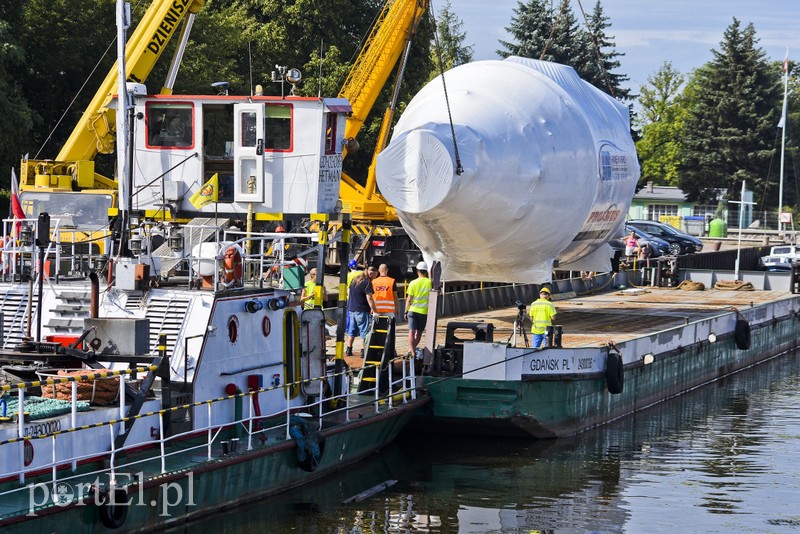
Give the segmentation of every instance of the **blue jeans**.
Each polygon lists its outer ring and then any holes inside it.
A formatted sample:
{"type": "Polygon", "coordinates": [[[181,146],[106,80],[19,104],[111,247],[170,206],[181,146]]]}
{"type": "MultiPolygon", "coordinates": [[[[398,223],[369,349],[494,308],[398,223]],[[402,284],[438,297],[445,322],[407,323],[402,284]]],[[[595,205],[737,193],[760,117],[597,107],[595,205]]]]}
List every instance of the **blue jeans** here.
{"type": "Polygon", "coordinates": [[[346,333],[351,337],[355,337],[359,336],[365,338],[370,329],[371,315],[367,312],[356,312],[352,311],[347,314],[350,318],[350,323],[346,333]]]}
{"type": "Polygon", "coordinates": [[[546,347],[547,345],[546,333],[539,334],[534,332],[532,342],[532,348],[538,348],[541,346],[546,347]]]}

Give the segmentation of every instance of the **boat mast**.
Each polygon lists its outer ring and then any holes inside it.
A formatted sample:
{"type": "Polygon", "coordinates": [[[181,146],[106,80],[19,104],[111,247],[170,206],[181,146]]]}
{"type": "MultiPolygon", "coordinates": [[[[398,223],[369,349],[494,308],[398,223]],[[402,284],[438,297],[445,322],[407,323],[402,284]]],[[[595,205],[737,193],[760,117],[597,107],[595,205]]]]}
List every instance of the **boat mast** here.
{"type": "Polygon", "coordinates": [[[127,250],[126,237],[128,231],[128,204],[129,172],[128,147],[129,140],[128,135],[128,95],[126,81],[126,60],[125,56],[126,30],[129,26],[130,16],[130,5],[123,0],[117,0],[116,16],[117,32],[117,42],[118,92],[116,116],[116,147],[117,165],[118,199],[121,221],[120,244],[119,251],[127,250]]]}
{"type": "Polygon", "coordinates": [[[787,115],[788,76],[788,58],[789,50],[787,46],[786,54],[783,66],[784,74],[784,93],[782,111],[782,115],[778,126],[781,127],[782,133],[780,164],[779,195],[778,208],[778,226],[779,234],[782,233],[782,220],[783,194],[784,164],[785,138],[787,115]]]}

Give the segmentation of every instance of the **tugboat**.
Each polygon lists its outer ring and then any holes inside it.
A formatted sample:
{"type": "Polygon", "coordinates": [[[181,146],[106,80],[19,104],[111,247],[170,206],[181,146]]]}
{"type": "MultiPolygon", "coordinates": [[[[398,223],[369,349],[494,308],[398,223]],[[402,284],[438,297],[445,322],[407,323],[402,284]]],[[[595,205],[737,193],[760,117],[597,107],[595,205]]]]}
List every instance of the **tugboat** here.
{"type": "Polygon", "coordinates": [[[157,22],[172,17],[173,2],[157,1],[152,8],[161,14],[136,28],[127,72],[124,48],[118,56],[119,75],[110,74],[57,160],[23,160],[19,199],[13,194],[14,219],[4,220],[0,268],[2,343],[0,359],[7,381],[0,389],[0,531],[11,532],[146,530],[172,524],[309,483],[348,466],[390,443],[426,399],[417,396],[412,362],[393,360],[393,319],[379,318],[383,343],[369,354],[357,380],[345,369],[340,343],[337,357],[328,360],[321,291],[315,291],[314,308],[305,310],[297,294],[303,287],[303,263],[316,257],[321,288],[328,218],[335,211],[341,177],[345,119],[351,108],[347,99],[294,96],[299,70],[280,71],[293,89],[288,96],[228,95],[227,84],[217,84],[219,95],[149,95],[140,81],[156,59],[148,56],[148,28],[166,28],[157,22]],[[310,217],[323,223],[320,234],[275,232],[278,222],[310,217]],[[115,148],[118,177],[110,180],[95,172],[93,156],[115,148]]]}
{"type": "MultiPolygon", "coordinates": [[[[389,363],[394,351],[385,350],[371,383],[363,378],[358,388],[351,386],[350,375],[327,359],[325,318],[322,309],[303,309],[287,278],[273,288],[247,274],[253,258],[243,252],[251,240],[258,251],[269,242],[308,238],[308,234],[278,234],[234,240],[226,232],[219,243],[192,247],[198,255],[184,257],[191,274],[148,287],[142,264],[133,259],[118,262],[115,282],[100,292],[100,277],[93,271],[88,284],[65,275],[55,284],[41,272],[34,283],[4,283],[5,342],[24,334],[19,327],[30,323],[33,336],[1,352],[7,364],[38,369],[38,380],[3,385],[0,419],[0,527],[4,531],[62,531],[68,527],[93,532],[96,527],[140,529],[171,523],[305,484],[345,467],[390,443],[425,399],[416,397],[412,362],[389,363]],[[15,305],[32,303],[33,319],[27,322],[9,313],[15,305]]],[[[15,249],[25,272],[36,271],[52,244],[40,242],[39,246],[15,249]]],[[[50,225],[40,219],[37,233],[47,239],[50,225]]],[[[200,227],[186,226],[187,234],[200,235],[200,227]]]]}

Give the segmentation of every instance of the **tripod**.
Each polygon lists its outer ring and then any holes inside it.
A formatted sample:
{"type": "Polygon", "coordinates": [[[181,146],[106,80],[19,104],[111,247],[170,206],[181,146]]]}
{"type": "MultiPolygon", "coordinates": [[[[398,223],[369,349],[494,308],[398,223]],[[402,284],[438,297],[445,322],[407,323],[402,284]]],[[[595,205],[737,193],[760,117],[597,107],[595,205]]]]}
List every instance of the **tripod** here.
{"type": "Polygon", "coordinates": [[[523,339],[525,347],[530,347],[530,345],[527,333],[524,327],[525,318],[526,318],[524,305],[518,305],[518,313],[515,319],[513,330],[507,342],[507,344],[513,340],[513,346],[517,346],[517,335],[520,334],[523,339]]]}

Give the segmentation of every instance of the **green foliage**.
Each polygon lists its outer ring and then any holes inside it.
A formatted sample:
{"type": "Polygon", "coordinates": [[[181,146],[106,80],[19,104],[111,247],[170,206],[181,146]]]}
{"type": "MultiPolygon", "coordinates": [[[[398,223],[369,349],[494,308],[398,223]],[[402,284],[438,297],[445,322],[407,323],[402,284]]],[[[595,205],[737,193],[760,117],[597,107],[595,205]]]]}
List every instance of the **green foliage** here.
{"type": "Polygon", "coordinates": [[[19,39],[25,48],[27,59],[26,67],[18,79],[28,103],[35,111],[36,122],[31,137],[26,141],[31,158],[54,158],[78,121],[86,105],[114,63],[116,53],[115,0],[27,0],[22,9],[22,20],[18,31],[19,39]]]}
{"type": "MultiPolygon", "coordinates": [[[[114,62],[116,54],[115,0],[20,0],[0,5],[0,106],[4,119],[0,124],[0,184],[6,183],[8,174],[2,168],[18,167],[20,154],[28,151],[32,157],[53,158],[61,148],[114,62]]],[[[281,94],[281,85],[268,81],[276,65],[300,68],[305,78],[297,88],[303,94],[329,96],[336,95],[383,0],[207,0],[196,20],[179,71],[174,91],[179,94],[213,94],[212,82],[229,81],[231,94],[250,94],[256,84],[262,84],[265,94],[281,94]]],[[[407,99],[419,89],[432,70],[429,56],[430,28],[421,28],[409,66],[401,99],[407,99]]],[[[150,95],[160,91],[178,39],[173,37],[146,82],[150,95]]],[[[151,4],[150,0],[134,0],[133,6],[133,26],[128,31],[129,37],[151,4]]]]}
{"type": "Polygon", "coordinates": [[[625,75],[611,72],[620,67],[619,58],[623,55],[615,50],[614,38],[606,33],[611,26],[598,0],[590,17],[585,15],[585,27],[581,27],[571,7],[570,0],[561,0],[557,9],[552,9],[548,0],[528,0],[528,3],[519,2],[511,22],[506,29],[512,37],[512,41],[499,41],[503,48],[497,52],[502,58],[513,55],[554,62],[572,66],[580,77],[601,90],[621,100],[631,99],[630,91],[621,85],[629,79],[625,75]]]}
{"type": "Polygon", "coordinates": [[[621,67],[620,58],[625,55],[616,51],[616,42],[605,31],[611,27],[610,19],[605,16],[600,1],[598,0],[587,23],[587,31],[582,32],[584,43],[583,48],[589,51],[585,66],[577,70],[584,80],[621,100],[630,100],[632,97],[629,89],[623,87],[624,83],[628,81],[629,77],[623,74],[612,72],[621,67]]]}
{"type": "MultiPolygon", "coordinates": [[[[424,17],[420,22],[411,45],[408,61],[402,82],[399,89],[398,102],[394,116],[394,124],[399,119],[406,105],[421,88],[429,81],[430,75],[437,68],[432,59],[431,49],[433,40],[433,27],[429,17],[424,17]]],[[[385,110],[389,107],[392,92],[396,80],[395,76],[390,76],[389,80],[376,101],[370,114],[362,127],[358,138],[361,148],[356,154],[349,154],[344,163],[345,172],[362,184],[366,182],[369,166],[372,160],[385,110]]]]}
{"type": "Polygon", "coordinates": [[[19,159],[25,149],[24,141],[33,126],[33,115],[23,94],[22,89],[13,73],[23,67],[25,61],[23,48],[16,40],[12,34],[11,30],[16,21],[13,13],[6,13],[2,10],[0,14],[0,46],[0,115],[3,119],[0,123],[0,182],[4,187],[8,187],[11,168],[19,166],[19,159]]]}
{"type": "MultiPolygon", "coordinates": [[[[473,45],[464,45],[466,38],[466,34],[463,30],[463,22],[453,11],[450,0],[447,1],[437,15],[436,32],[435,36],[439,46],[438,52],[441,57],[442,70],[446,71],[454,67],[470,62],[473,57],[473,45]]],[[[435,45],[432,50],[432,63],[438,66],[437,50],[435,45]]],[[[429,78],[433,78],[439,74],[438,68],[429,78]]]]}
{"type": "Polygon", "coordinates": [[[506,29],[513,39],[512,41],[499,41],[503,48],[497,51],[498,55],[504,58],[511,56],[518,56],[536,59],[549,59],[544,55],[545,47],[550,35],[553,22],[551,9],[549,7],[549,2],[545,0],[528,0],[526,4],[519,0],[510,24],[506,29]]]}
{"type": "Polygon", "coordinates": [[[736,196],[744,179],[760,203],[766,187],[765,172],[773,153],[773,144],[779,112],[780,90],[778,75],[765,59],[763,50],[758,47],[754,28],[751,23],[743,29],[736,18],[726,30],[719,51],[712,50],[715,59],[695,71],[686,93],[686,103],[689,111],[683,132],[684,151],[679,166],[679,185],[691,200],[712,201],[720,189],[726,189],[729,196],[736,196]]]}
{"type": "Polygon", "coordinates": [[[659,185],[678,186],[678,165],[682,150],[682,132],[688,111],[684,105],[681,90],[685,77],[674,69],[671,63],[665,62],[655,76],[648,77],[647,85],[641,87],[639,102],[641,109],[636,122],[637,127],[641,129],[641,138],[636,144],[637,151],[642,164],[640,186],[650,181],[659,185]]]}

